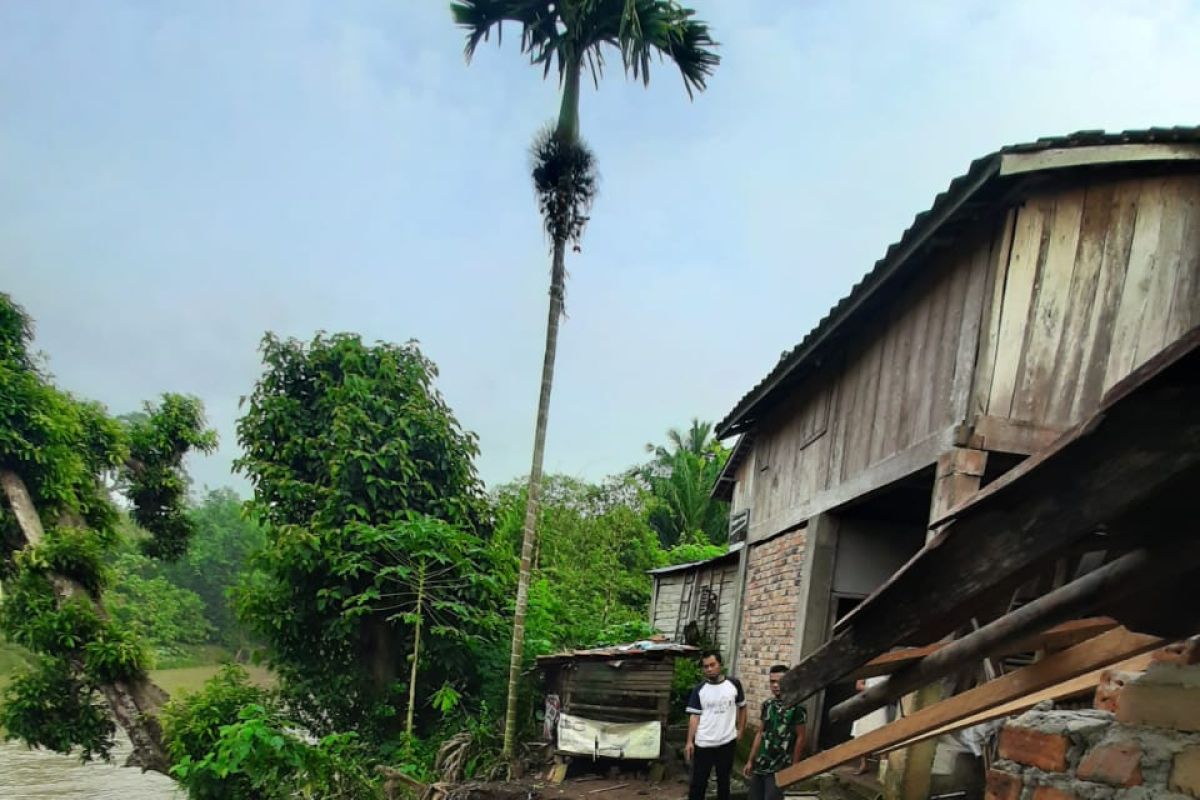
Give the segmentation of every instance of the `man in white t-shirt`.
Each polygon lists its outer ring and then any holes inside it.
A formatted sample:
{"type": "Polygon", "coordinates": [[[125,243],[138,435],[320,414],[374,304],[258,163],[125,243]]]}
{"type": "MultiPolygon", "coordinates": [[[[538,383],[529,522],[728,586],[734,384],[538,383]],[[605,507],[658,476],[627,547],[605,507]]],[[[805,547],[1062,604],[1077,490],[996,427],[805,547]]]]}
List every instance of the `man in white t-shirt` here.
{"type": "Polygon", "coordinates": [[[692,768],[688,800],[704,800],[710,772],[716,771],[718,800],[730,800],[730,781],[736,744],[746,725],[745,696],[740,682],[723,674],[723,666],[719,653],[708,651],[702,655],[701,666],[706,680],[693,689],[688,701],[689,726],[685,753],[692,768]]]}

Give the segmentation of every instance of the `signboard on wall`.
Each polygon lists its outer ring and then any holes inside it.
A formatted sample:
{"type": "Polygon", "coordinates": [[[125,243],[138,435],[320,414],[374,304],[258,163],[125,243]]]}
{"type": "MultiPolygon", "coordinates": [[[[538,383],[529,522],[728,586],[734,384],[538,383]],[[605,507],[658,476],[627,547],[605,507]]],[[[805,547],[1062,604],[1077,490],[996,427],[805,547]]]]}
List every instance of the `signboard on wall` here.
{"type": "Polygon", "coordinates": [[[558,719],[558,739],[557,748],[560,752],[584,756],[630,759],[656,760],[660,757],[661,741],[661,726],[659,721],[624,723],[592,720],[562,712],[558,719]]]}

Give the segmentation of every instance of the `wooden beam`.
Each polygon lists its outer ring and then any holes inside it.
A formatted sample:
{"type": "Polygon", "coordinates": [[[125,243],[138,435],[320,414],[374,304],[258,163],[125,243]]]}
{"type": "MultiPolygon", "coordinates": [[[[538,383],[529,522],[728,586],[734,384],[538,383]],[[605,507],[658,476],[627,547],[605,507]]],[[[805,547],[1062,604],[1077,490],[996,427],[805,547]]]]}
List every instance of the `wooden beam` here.
{"type": "Polygon", "coordinates": [[[988,415],[981,415],[974,421],[972,446],[989,451],[1025,455],[1029,455],[1047,448],[1064,433],[1065,428],[1039,425],[1029,422],[988,415]]]}
{"type": "Polygon", "coordinates": [[[1007,153],[1001,156],[1000,177],[1039,171],[1105,164],[1115,164],[1155,161],[1200,160],[1200,146],[1188,143],[1142,143],[1058,148],[1024,153],[1007,153]]]}
{"type": "Polygon", "coordinates": [[[845,481],[810,497],[807,501],[782,511],[768,518],[752,520],[747,539],[749,543],[756,543],[783,531],[797,527],[818,514],[843,505],[853,500],[860,500],[878,490],[936,464],[938,457],[952,447],[957,426],[950,426],[928,436],[905,449],[882,460],[845,481]]]}
{"type": "Polygon", "coordinates": [[[1030,568],[1061,553],[1076,541],[1136,508],[1153,502],[1174,485],[1200,485],[1200,374],[1200,326],[1114,388],[1101,411],[1062,437],[1054,448],[1028,460],[950,514],[950,523],[901,569],[850,615],[847,626],[783,677],[783,698],[789,705],[797,703],[921,630],[936,640],[970,621],[972,600],[1020,576],[1030,568]]]}
{"type": "MultiPolygon", "coordinates": [[[[1067,622],[1040,633],[1024,638],[997,652],[995,657],[1001,657],[1040,650],[1059,650],[1085,641],[1118,626],[1117,622],[1109,617],[1096,617],[1067,622]]],[[[877,657],[850,675],[851,681],[890,674],[914,663],[944,647],[945,642],[931,645],[896,650],[877,657]]]]}
{"type": "Polygon", "coordinates": [[[1043,660],[949,699],[923,709],[860,737],[815,755],[776,774],[777,785],[781,788],[824,772],[872,753],[891,748],[944,726],[1043,690],[1079,676],[1163,646],[1166,642],[1156,637],[1132,633],[1121,627],[1081,644],[1049,656],[1043,660]]]}
{"type": "Polygon", "coordinates": [[[1129,672],[1140,672],[1148,668],[1153,660],[1153,653],[1146,653],[1115,664],[1097,669],[1043,690],[1026,695],[1018,699],[989,709],[945,725],[889,747],[885,751],[904,748],[923,741],[997,719],[1022,713],[1045,701],[1057,702],[1093,691],[1100,685],[1104,673],[1110,670],[1129,672]]]}
{"type": "Polygon", "coordinates": [[[1052,591],[956,640],[916,663],[830,709],[830,720],[856,719],[965,665],[988,657],[1056,621],[1072,616],[1113,597],[1150,592],[1200,563],[1200,543],[1183,542],[1153,549],[1142,548],[1126,554],[1070,583],[1052,591]]]}

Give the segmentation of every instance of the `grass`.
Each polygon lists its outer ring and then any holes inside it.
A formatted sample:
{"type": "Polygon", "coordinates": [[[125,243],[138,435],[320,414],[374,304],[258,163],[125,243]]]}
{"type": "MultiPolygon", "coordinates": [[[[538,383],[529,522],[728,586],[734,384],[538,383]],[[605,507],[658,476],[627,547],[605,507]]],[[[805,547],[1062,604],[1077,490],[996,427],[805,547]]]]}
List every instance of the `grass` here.
{"type": "MultiPolygon", "coordinates": [[[[151,670],[150,675],[152,680],[169,694],[173,696],[181,692],[191,692],[200,689],[205,681],[217,674],[222,666],[218,664],[202,665],[169,669],[151,670]]],[[[264,667],[252,665],[244,665],[251,683],[267,688],[275,686],[275,676],[264,667]]]]}
{"type": "Polygon", "coordinates": [[[25,649],[13,644],[0,640],[0,689],[7,685],[13,675],[33,663],[33,656],[25,649]]]}

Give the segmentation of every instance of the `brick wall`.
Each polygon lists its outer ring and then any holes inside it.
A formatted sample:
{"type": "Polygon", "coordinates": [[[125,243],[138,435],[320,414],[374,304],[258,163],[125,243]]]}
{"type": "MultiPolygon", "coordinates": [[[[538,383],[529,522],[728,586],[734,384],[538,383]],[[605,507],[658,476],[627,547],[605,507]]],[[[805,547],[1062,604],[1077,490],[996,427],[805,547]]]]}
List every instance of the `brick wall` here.
{"type": "Polygon", "coordinates": [[[1159,662],[1146,672],[1128,681],[1112,696],[1102,697],[1098,704],[1116,711],[1099,709],[1078,711],[1035,709],[1009,722],[1001,732],[998,760],[988,776],[987,800],[1186,800],[1200,797],[1200,665],[1159,662]]]}
{"type": "Polygon", "coordinates": [[[762,701],[769,696],[768,669],[776,663],[793,664],[795,660],[801,572],[805,535],[804,530],[796,530],[752,546],[749,550],[738,656],[738,675],[746,690],[751,724],[757,724],[757,713],[762,701]]]}

